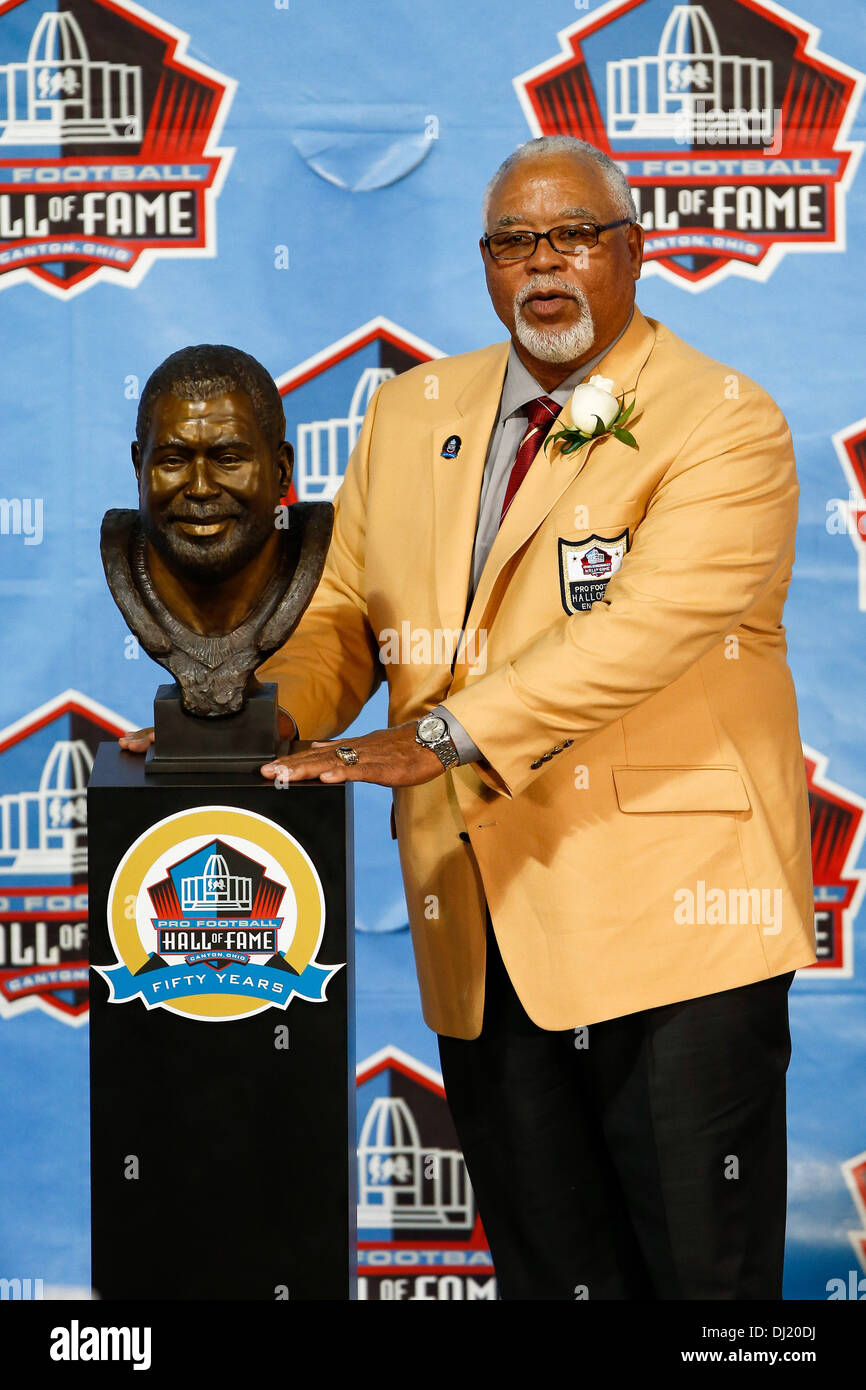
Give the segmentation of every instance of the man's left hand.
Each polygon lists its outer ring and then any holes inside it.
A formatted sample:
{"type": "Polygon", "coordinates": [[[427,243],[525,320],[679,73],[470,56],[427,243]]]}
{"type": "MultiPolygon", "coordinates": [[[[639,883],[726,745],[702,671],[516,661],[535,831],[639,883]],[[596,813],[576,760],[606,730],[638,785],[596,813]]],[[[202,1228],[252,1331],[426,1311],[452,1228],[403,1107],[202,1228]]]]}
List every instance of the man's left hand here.
{"type": "Polygon", "coordinates": [[[428,782],[446,771],[435,752],[415,740],[417,721],[412,721],[391,729],[376,731],[365,736],[313,742],[308,749],[280,757],[261,767],[262,775],[281,784],[287,781],[318,780],[328,783],[363,781],[388,786],[410,786],[428,782]],[[335,750],[341,746],[349,746],[357,752],[358,762],[353,764],[344,763],[335,750]]]}

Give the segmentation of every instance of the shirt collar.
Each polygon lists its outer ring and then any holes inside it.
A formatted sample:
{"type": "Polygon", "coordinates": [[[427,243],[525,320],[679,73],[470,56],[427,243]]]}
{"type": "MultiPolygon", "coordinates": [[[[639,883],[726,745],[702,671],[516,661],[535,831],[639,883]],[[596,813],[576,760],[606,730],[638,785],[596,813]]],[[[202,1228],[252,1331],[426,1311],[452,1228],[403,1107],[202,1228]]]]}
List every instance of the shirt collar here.
{"type": "Polygon", "coordinates": [[[632,318],[633,309],[628,319],[618,334],[611,340],[591,359],[579,367],[552,392],[545,392],[520,359],[512,342],[510,349],[502,392],[499,419],[504,420],[519,412],[530,402],[545,394],[563,407],[574,388],[589,376],[598,364],[625,332],[632,318]]]}

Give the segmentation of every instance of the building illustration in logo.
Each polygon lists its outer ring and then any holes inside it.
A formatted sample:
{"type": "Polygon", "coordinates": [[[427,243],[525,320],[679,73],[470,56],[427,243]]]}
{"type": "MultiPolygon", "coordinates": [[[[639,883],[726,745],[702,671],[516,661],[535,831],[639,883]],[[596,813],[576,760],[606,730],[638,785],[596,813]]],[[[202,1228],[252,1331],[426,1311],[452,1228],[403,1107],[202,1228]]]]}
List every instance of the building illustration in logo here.
{"type": "Polygon", "coordinates": [[[394,1046],[387,1046],[359,1065],[357,1071],[359,1135],[358,1158],[359,1300],[461,1300],[496,1299],[496,1282],[489,1252],[439,1074],[394,1046]]]}
{"type": "Polygon", "coordinates": [[[247,964],[252,960],[281,970],[286,967],[282,953],[291,947],[293,933],[287,917],[278,915],[287,891],[286,885],[268,877],[262,864],[219,839],[200,846],[173,865],[165,877],[147,885],[147,893],[156,916],[150,920],[156,938],[148,943],[157,949],[149,955],[146,970],[153,972],[161,963],[163,956],[182,955],[187,964],[208,964],[219,970],[232,961],[247,964]]]}
{"type": "Polygon", "coordinates": [[[357,442],[366,410],[378,386],[409,368],[443,355],[438,349],[383,317],[376,317],[277,379],[287,419],[287,437],[295,447],[295,470],[289,500],[332,500],[341,484],[350,455],[357,442]],[[347,415],[337,415],[338,409],[349,401],[347,415]]]}
{"type": "Polygon", "coordinates": [[[840,786],[826,777],[827,757],[804,745],[805,761],[809,793],[817,950],[817,962],[801,975],[800,979],[848,978],[854,975],[853,929],[866,887],[866,869],[857,867],[866,832],[866,800],[850,790],[840,786]]]}
{"type": "Polygon", "coordinates": [[[393,367],[364,367],[354,388],[346,417],[298,424],[295,481],[299,500],[332,500],[341,482],[350,455],[357,441],[368,404],[380,383],[397,375],[393,367]]]}
{"type": "Polygon", "coordinates": [[[131,64],[91,60],[85,39],[74,13],[68,11],[44,11],[36,26],[25,62],[0,65],[0,144],[99,143],[128,143],[140,140],[142,115],[141,68],[131,64]]]}
{"type": "Polygon", "coordinates": [[[279,825],[253,812],[225,806],[210,806],[177,813],[154,824],[131,845],[116,869],[108,897],[108,925],[115,962],[95,967],[110,987],[110,1003],[125,1004],[137,999],[149,1010],[160,1008],[211,1022],[227,1022],[273,1007],[285,1010],[296,996],[310,1002],[325,1003],[328,982],[343,965],[322,965],[317,958],[325,923],[324,890],[314,865],[299,842],[279,825]]]}
{"type": "Polygon", "coordinates": [[[858,605],[861,610],[866,611],[866,417],[833,434],[833,443],[848,484],[849,495],[847,502],[843,503],[846,530],[856,551],[858,567],[858,605]]]}
{"type": "Polygon", "coordinates": [[[216,202],[234,152],[217,145],[236,84],[187,53],[188,36],[130,0],[67,0],[55,11],[39,0],[0,0],[0,223],[0,289],[28,281],[58,298],[69,298],[100,281],[135,287],[158,256],[214,256],[216,248],[216,202]]]}
{"type": "Polygon", "coordinates": [[[252,905],[252,877],[245,875],[230,875],[224,856],[215,852],[209,856],[202,875],[190,875],[182,880],[181,905],[184,915],[211,910],[249,912],[252,905]]]}
{"type": "Polygon", "coordinates": [[[581,569],[584,576],[594,578],[610,575],[614,558],[610,553],[597,546],[593,546],[590,550],[585,553],[581,560],[581,569]]]}
{"type": "Polygon", "coordinates": [[[559,33],[560,52],[513,79],[516,91],[533,135],[570,134],[591,142],[618,162],[627,176],[645,233],[644,268],[696,293],[732,274],[764,281],[787,253],[844,250],[846,198],[863,146],[849,138],[863,89],[864,74],[818,49],[819,30],[772,0],[719,0],[671,4],[669,0],[610,0],[559,33]]]}
{"type": "Polygon", "coordinates": [[[773,77],[771,60],[722,54],[712,21],[703,5],[675,4],[662,29],[658,50],[654,55],[614,60],[607,62],[607,131],[610,136],[672,139],[699,128],[696,115],[722,110],[726,91],[731,93],[734,110],[752,114],[747,118],[758,123],[755,133],[759,138],[765,132],[760,113],[773,111],[773,77]]]}
{"type": "Polygon", "coordinates": [[[55,742],[43,766],[37,790],[0,795],[0,881],[22,874],[70,874],[87,872],[86,831],[86,786],[94,758],[84,740],[64,740],[55,742]]]}
{"type": "Polygon", "coordinates": [[[77,691],[67,691],[0,732],[0,1018],[10,1018],[36,1009],[73,1026],[85,1022],[88,1014],[88,922],[86,786],[99,741],[115,738],[131,725],[77,691]]]}
{"type": "Polygon", "coordinates": [[[358,1229],[389,1227],[395,1230],[419,1228],[472,1228],[474,1210],[473,1197],[464,1159],[459,1150],[422,1147],[417,1123],[406,1099],[400,1096],[380,1096],[373,1101],[363,1125],[358,1146],[358,1229]]]}

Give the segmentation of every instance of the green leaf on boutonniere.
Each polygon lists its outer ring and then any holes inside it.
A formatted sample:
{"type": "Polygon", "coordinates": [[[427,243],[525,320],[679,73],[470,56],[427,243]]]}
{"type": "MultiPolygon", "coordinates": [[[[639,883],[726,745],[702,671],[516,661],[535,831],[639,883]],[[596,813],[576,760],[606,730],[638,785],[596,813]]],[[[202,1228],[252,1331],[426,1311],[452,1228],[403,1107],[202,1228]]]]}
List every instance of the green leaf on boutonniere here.
{"type": "Polygon", "coordinates": [[[566,454],[574,452],[588,442],[590,437],[577,430],[563,428],[555,434],[546,437],[542,446],[545,450],[551,445],[563,439],[562,452],[566,454]]]}
{"type": "Polygon", "coordinates": [[[633,435],[624,427],[634,410],[636,401],[625,407],[624,396],[619,398],[620,408],[616,416],[609,426],[605,426],[601,418],[595,414],[596,425],[592,432],[588,433],[575,427],[564,427],[546,437],[542,447],[546,452],[550,445],[560,443],[562,453],[568,455],[577,451],[590,442],[612,435],[627,446],[637,449],[638,445],[633,435]]]}

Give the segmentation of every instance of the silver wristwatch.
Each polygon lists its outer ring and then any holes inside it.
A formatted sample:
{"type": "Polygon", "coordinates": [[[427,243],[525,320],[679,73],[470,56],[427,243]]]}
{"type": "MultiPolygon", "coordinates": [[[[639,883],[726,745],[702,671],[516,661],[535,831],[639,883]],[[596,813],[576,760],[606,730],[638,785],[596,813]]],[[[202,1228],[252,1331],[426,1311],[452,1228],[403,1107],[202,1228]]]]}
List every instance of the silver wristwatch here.
{"type": "Polygon", "coordinates": [[[448,727],[443,717],[433,714],[427,714],[418,721],[416,731],[416,742],[432,749],[446,769],[459,763],[459,756],[456,748],[448,733],[448,727]]]}

